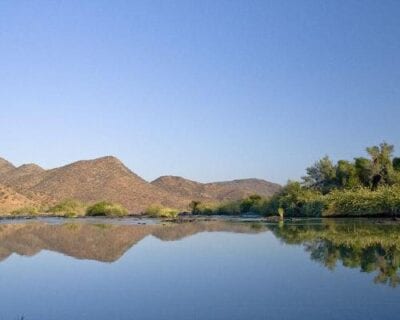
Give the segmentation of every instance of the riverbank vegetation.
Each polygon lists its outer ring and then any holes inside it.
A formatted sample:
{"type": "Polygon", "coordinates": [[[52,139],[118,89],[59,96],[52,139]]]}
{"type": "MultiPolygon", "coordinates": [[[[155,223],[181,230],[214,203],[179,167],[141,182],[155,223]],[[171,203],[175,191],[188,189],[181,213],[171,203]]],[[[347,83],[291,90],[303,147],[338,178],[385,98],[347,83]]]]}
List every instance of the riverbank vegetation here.
{"type": "Polygon", "coordinates": [[[150,207],[146,209],[145,214],[150,217],[155,218],[175,218],[178,216],[179,212],[179,210],[155,205],[154,206],[150,206],[150,207]]]}
{"type": "Polygon", "coordinates": [[[357,157],[352,161],[340,160],[335,164],[327,155],[306,170],[307,174],[303,177],[301,182],[290,181],[279,193],[268,199],[255,195],[246,198],[240,201],[218,204],[204,204],[193,201],[190,208],[193,214],[215,215],[252,213],[267,216],[276,215],[290,217],[356,216],[387,215],[395,216],[400,213],[400,158],[393,157],[394,147],[386,143],[382,143],[378,146],[373,146],[366,149],[369,158],[357,157]]]}
{"type": "Polygon", "coordinates": [[[367,148],[368,158],[358,157],[353,161],[339,160],[335,165],[327,156],[317,162],[306,170],[307,175],[302,178],[302,182],[290,182],[283,188],[281,192],[271,198],[264,213],[270,215],[282,210],[286,216],[309,216],[313,217],[330,216],[348,216],[395,215],[400,214],[400,158],[393,157],[394,147],[386,143],[381,143],[380,145],[367,148]]]}
{"type": "Polygon", "coordinates": [[[11,214],[13,216],[22,216],[24,215],[35,216],[39,214],[40,210],[39,208],[32,206],[26,206],[12,211],[11,214]]]}
{"type": "Polygon", "coordinates": [[[90,206],[86,209],[86,216],[124,216],[128,214],[128,212],[126,208],[125,208],[121,205],[114,203],[106,201],[102,201],[90,206]]]}
{"type": "Polygon", "coordinates": [[[67,199],[53,206],[46,210],[47,213],[61,214],[67,217],[72,217],[81,216],[85,214],[86,207],[82,202],[75,200],[71,199],[67,199]]]}

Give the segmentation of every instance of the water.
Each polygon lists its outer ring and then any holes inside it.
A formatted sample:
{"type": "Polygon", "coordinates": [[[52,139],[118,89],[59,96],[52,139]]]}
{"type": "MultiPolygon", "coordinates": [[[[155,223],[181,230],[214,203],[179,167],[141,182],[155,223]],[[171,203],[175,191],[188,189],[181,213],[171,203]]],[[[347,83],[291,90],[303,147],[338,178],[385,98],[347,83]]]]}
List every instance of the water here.
{"type": "Polygon", "coordinates": [[[102,220],[66,221],[54,219],[24,222],[4,222],[0,224],[0,319],[18,319],[22,317],[27,320],[68,319],[288,319],[395,319],[400,311],[400,225],[388,222],[357,220],[310,220],[280,223],[264,223],[220,220],[173,224],[163,224],[153,220],[102,220]]]}

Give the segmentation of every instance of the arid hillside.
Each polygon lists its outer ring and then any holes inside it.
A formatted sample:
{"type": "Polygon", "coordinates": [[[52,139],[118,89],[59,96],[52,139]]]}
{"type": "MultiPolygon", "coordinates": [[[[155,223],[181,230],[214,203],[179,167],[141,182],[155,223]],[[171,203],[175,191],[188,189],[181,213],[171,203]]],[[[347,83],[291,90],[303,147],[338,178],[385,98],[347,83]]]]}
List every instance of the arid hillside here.
{"type": "Polygon", "coordinates": [[[263,180],[257,179],[245,179],[222,182],[206,183],[201,183],[182,178],[183,177],[167,176],[163,176],[150,183],[170,193],[179,195],[193,200],[210,201],[223,201],[240,199],[253,194],[257,194],[263,196],[268,197],[279,191],[281,187],[280,185],[263,180]]]}
{"type": "MultiPolygon", "coordinates": [[[[22,203],[38,204],[42,206],[50,205],[66,199],[75,199],[88,204],[104,200],[119,203],[126,207],[131,213],[141,213],[148,207],[152,205],[160,205],[184,210],[188,209],[189,203],[193,200],[210,201],[210,202],[240,199],[248,195],[256,193],[268,197],[281,188],[275,184],[262,180],[252,179],[210,183],[204,184],[177,177],[161,177],[150,183],[143,179],[128,168],[119,159],[109,156],[97,159],[79,161],[54,169],[46,170],[34,164],[29,164],[16,167],[4,159],[0,159],[0,183],[9,188],[9,192],[13,192],[18,195],[22,203]]],[[[4,208],[13,208],[17,201],[9,202],[6,198],[3,204],[4,208]]]]}
{"type": "Polygon", "coordinates": [[[10,213],[11,212],[18,209],[31,206],[35,206],[37,203],[33,200],[21,194],[9,187],[0,184],[0,214],[10,213]]]}
{"type": "Polygon", "coordinates": [[[15,169],[14,165],[13,165],[9,162],[6,160],[2,158],[0,158],[0,175],[4,174],[14,169],[15,169]]]}
{"type": "Polygon", "coordinates": [[[185,204],[184,199],[168,194],[163,190],[150,184],[131,171],[125,166],[115,157],[110,156],[91,160],[79,161],[62,167],[43,171],[35,170],[30,174],[23,175],[13,171],[17,174],[14,176],[12,171],[0,176],[0,182],[12,187],[28,197],[34,197],[38,195],[42,195],[54,201],[61,201],[65,199],[75,199],[87,203],[105,200],[119,203],[125,206],[132,212],[140,212],[144,210],[151,204],[158,204],[168,206],[176,205],[181,209],[185,204]]]}

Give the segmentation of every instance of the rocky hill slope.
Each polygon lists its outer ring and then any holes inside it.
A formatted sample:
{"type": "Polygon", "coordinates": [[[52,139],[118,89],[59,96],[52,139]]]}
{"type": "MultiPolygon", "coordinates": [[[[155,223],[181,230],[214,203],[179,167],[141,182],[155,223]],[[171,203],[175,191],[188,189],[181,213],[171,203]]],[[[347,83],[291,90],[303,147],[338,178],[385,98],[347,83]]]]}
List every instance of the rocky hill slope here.
{"type": "Polygon", "coordinates": [[[10,213],[11,212],[23,208],[37,205],[37,202],[17,192],[13,189],[4,185],[0,184],[0,214],[10,213]]]}
{"type": "MultiPolygon", "coordinates": [[[[210,201],[220,201],[240,199],[248,195],[256,193],[268,197],[280,189],[278,185],[262,180],[252,179],[223,182],[209,183],[204,184],[178,177],[167,176],[161,177],[150,183],[143,179],[128,168],[118,159],[110,156],[96,159],[79,161],[54,169],[46,170],[34,164],[29,164],[16,167],[4,159],[0,159],[0,182],[9,193],[15,193],[21,204],[39,204],[43,206],[67,199],[75,199],[87,203],[91,203],[105,200],[120,203],[133,213],[138,213],[142,212],[151,205],[161,205],[186,210],[191,200],[210,201]]],[[[4,208],[10,208],[17,203],[4,199],[4,208]]]]}
{"type": "Polygon", "coordinates": [[[224,201],[240,199],[253,194],[257,194],[263,196],[268,197],[279,191],[281,187],[280,185],[263,180],[257,179],[247,179],[209,183],[201,183],[175,176],[163,176],[150,183],[170,193],[179,195],[193,200],[208,201],[224,201]]]}

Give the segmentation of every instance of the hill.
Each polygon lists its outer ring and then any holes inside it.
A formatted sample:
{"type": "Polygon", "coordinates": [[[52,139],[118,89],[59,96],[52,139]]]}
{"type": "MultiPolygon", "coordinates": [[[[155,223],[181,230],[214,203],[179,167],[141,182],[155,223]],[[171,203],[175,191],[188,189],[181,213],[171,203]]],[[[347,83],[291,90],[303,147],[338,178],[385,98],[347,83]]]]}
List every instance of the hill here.
{"type": "Polygon", "coordinates": [[[55,199],[45,194],[33,191],[32,188],[36,185],[43,180],[46,170],[35,164],[25,164],[18,167],[13,166],[8,170],[3,171],[3,173],[0,173],[0,183],[12,188],[12,189],[28,198],[39,205],[45,205],[54,203],[55,199]]]}
{"type": "Polygon", "coordinates": [[[257,179],[247,179],[209,183],[201,183],[175,176],[163,176],[150,183],[170,193],[180,195],[180,196],[194,200],[207,201],[224,201],[240,199],[253,194],[257,194],[263,196],[268,197],[279,191],[281,187],[280,185],[263,180],[257,179]]]}
{"type": "Polygon", "coordinates": [[[264,196],[269,196],[280,189],[278,185],[262,180],[252,179],[210,183],[205,184],[178,177],[165,176],[161,177],[150,183],[143,179],[128,168],[118,158],[107,156],[98,159],[78,161],[58,168],[46,170],[34,164],[28,164],[16,167],[4,159],[0,162],[0,183],[9,188],[28,201],[45,206],[67,199],[75,199],[89,204],[94,202],[106,200],[122,204],[132,213],[138,213],[142,212],[151,205],[159,205],[186,210],[191,200],[212,201],[219,201],[239,199],[251,194],[257,193],[264,196]]]}
{"type": "Polygon", "coordinates": [[[0,158],[0,175],[4,174],[16,168],[15,167],[15,166],[11,164],[11,163],[6,160],[2,158],[0,158]]]}
{"type": "Polygon", "coordinates": [[[39,166],[35,164],[24,164],[19,167],[15,167],[0,174],[0,178],[3,184],[11,185],[22,190],[28,189],[36,184],[40,181],[45,170],[39,166]]]}
{"type": "Polygon", "coordinates": [[[11,212],[14,210],[26,207],[33,206],[38,205],[34,200],[30,199],[23,195],[17,192],[11,188],[0,184],[0,214],[6,214],[11,212]]]}
{"type": "Polygon", "coordinates": [[[119,203],[125,206],[132,212],[140,212],[144,210],[151,204],[158,204],[168,206],[175,204],[182,208],[183,204],[182,199],[166,193],[165,191],[150,184],[123,165],[123,163],[115,157],[108,156],[96,159],[80,161],[58,168],[43,172],[35,185],[29,188],[30,191],[40,194],[44,194],[58,201],[71,198],[87,203],[105,200],[119,203]]]}

